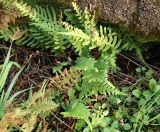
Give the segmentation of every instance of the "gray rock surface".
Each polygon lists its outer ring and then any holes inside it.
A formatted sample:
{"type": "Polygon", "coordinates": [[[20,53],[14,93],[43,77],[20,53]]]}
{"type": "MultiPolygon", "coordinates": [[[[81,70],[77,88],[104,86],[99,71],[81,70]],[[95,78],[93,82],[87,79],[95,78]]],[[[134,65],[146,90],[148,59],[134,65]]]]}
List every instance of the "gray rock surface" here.
{"type": "Polygon", "coordinates": [[[119,26],[135,34],[140,41],[147,41],[145,42],[154,41],[160,41],[160,0],[76,0],[76,1],[81,8],[87,7],[91,11],[96,10],[97,14],[99,14],[99,20],[108,23],[108,22],[119,26]]]}

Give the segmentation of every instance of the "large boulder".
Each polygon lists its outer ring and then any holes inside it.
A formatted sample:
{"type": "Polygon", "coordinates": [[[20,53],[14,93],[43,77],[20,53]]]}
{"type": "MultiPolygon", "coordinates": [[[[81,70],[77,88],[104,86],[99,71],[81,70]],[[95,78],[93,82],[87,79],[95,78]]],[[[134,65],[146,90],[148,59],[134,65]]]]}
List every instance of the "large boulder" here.
{"type": "MultiPolygon", "coordinates": [[[[160,42],[160,0],[76,0],[77,3],[82,9],[87,6],[90,11],[96,10],[97,14],[99,14],[99,20],[106,23],[109,23],[117,25],[130,32],[134,34],[139,41],[144,42],[156,41],[160,42]]],[[[72,0],[68,2],[65,1],[67,0],[64,0],[65,3],[70,4],[72,0]]]]}

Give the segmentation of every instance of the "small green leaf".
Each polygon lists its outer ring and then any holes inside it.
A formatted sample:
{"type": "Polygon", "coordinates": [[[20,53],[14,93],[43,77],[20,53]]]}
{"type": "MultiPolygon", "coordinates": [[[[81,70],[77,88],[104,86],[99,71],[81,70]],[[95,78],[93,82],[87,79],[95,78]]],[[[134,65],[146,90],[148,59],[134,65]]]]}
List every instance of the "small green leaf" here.
{"type": "Polygon", "coordinates": [[[146,71],[146,68],[144,67],[142,67],[142,71],[146,71]]]}
{"type": "Polygon", "coordinates": [[[155,92],[156,92],[160,91],[160,85],[156,85],[156,87],[154,91],[155,92]]]}
{"type": "Polygon", "coordinates": [[[84,127],[85,127],[86,124],[84,120],[78,120],[76,123],[75,128],[78,132],[79,131],[84,127]]]}
{"type": "Polygon", "coordinates": [[[150,119],[148,115],[144,115],[144,118],[142,122],[146,125],[150,124],[149,123],[149,119],[150,119]]]}
{"type": "Polygon", "coordinates": [[[131,129],[131,125],[129,123],[125,123],[123,127],[125,131],[126,130],[130,130],[131,129]]]}
{"type": "Polygon", "coordinates": [[[133,123],[137,122],[136,121],[136,119],[135,115],[134,115],[130,117],[130,121],[133,123]]]}
{"type": "Polygon", "coordinates": [[[151,70],[150,70],[146,72],[145,75],[147,78],[152,78],[153,71],[151,70]]]}
{"type": "Polygon", "coordinates": [[[137,69],[136,67],[136,72],[139,73],[141,73],[141,68],[139,66],[137,69]]]}
{"type": "Polygon", "coordinates": [[[156,102],[158,106],[159,105],[160,107],[160,97],[159,96],[156,102]]]}
{"type": "Polygon", "coordinates": [[[132,98],[130,95],[126,100],[127,102],[131,103],[133,99],[132,98]]]}
{"type": "Polygon", "coordinates": [[[90,114],[90,112],[88,108],[83,104],[76,101],[66,112],[61,112],[61,114],[65,117],[71,117],[79,119],[82,119],[87,123],[91,130],[92,130],[92,127],[90,122],[88,118],[89,118],[90,114]]]}
{"type": "Polygon", "coordinates": [[[116,113],[116,115],[115,113],[116,118],[121,119],[123,118],[123,112],[120,108],[116,113]]]}
{"type": "Polygon", "coordinates": [[[140,98],[140,97],[142,94],[142,92],[138,89],[136,89],[132,91],[132,93],[135,97],[140,98]]]}
{"type": "Polygon", "coordinates": [[[156,87],[156,83],[157,84],[155,79],[151,79],[149,82],[149,88],[153,91],[154,91],[156,87]]]}
{"type": "Polygon", "coordinates": [[[75,89],[71,88],[68,90],[68,92],[69,100],[73,100],[75,97],[75,89]]]}
{"type": "Polygon", "coordinates": [[[111,126],[111,127],[115,128],[119,128],[119,124],[118,121],[114,121],[111,126]]]}
{"type": "Polygon", "coordinates": [[[60,72],[62,70],[63,66],[66,66],[70,63],[66,62],[62,62],[60,65],[56,66],[55,66],[52,68],[53,72],[53,73],[60,72]]]}
{"type": "Polygon", "coordinates": [[[96,63],[95,59],[94,59],[90,57],[91,58],[83,57],[79,57],[76,62],[76,67],[77,69],[86,71],[87,70],[93,68],[95,61],[96,63]]]}
{"type": "Polygon", "coordinates": [[[88,127],[84,129],[83,132],[90,132],[90,129],[88,127]]]}
{"type": "Polygon", "coordinates": [[[140,98],[140,100],[138,102],[139,108],[141,106],[145,103],[146,99],[142,98],[140,98]]]}
{"type": "Polygon", "coordinates": [[[104,117],[105,121],[107,127],[110,123],[111,124],[112,119],[110,117],[105,117],[105,119],[104,117]]]}
{"type": "Polygon", "coordinates": [[[152,94],[149,90],[147,90],[143,92],[143,94],[146,99],[150,97],[152,94]]]}

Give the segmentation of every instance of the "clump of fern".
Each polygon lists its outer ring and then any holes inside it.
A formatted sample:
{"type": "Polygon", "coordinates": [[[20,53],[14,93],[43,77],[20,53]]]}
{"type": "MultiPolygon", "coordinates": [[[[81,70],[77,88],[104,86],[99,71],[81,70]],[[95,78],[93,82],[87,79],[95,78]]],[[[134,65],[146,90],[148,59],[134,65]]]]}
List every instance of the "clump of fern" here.
{"type": "MultiPolygon", "coordinates": [[[[122,40],[118,38],[117,34],[113,32],[110,28],[108,28],[101,26],[98,27],[95,21],[94,16],[88,12],[87,8],[82,12],[77,5],[73,2],[73,9],[75,10],[77,19],[79,20],[77,25],[71,24],[67,22],[63,22],[64,31],[58,33],[65,36],[68,41],[75,52],[77,52],[79,56],[76,61],[76,64],[72,68],[75,72],[71,71],[71,69],[66,72],[66,70],[62,71],[51,79],[51,85],[54,89],[59,86],[60,91],[65,90],[67,88],[70,101],[69,107],[62,114],[66,117],[71,117],[84,120],[92,131],[92,127],[89,119],[90,117],[90,113],[85,101],[83,101],[87,96],[89,101],[91,96],[96,95],[122,95],[124,94],[110,82],[108,78],[108,73],[112,70],[116,68],[116,55],[120,52],[119,47],[121,44],[122,40]],[[79,91],[77,99],[71,100],[71,98],[75,92],[70,93],[71,89],[75,89],[79,91]],[[92,54],[92,50],[97,50],[100,54],[98,58],[94,57],[92,54]],[[84,110],[86,114],[80,113],[79,108],[84,110]],[[77,71],[81,72],[80,76],[77,75],[77,71]]],[[[71,16],[70,21],[74,23],[71,16]]]]}
{"type": "Polygon", "coordinates": [[[56,109],[58,106],[57,104],[53,102],[51,97],[46,89],[46,87],[47,81],[44,81],[42,86],[40,90],[37,92],[33,94],[30,91],[30,95],[27,101],[22,104],[21,107],[12,108],[11,111],[9,108],[8,110],[5,114],[1,121],[0,122],[0,127],[2,131],[8,131],[9,126],[10,127],[14,127],[22,131],[31,131],[35,129],[35,126],[38,121],[38,116],[41,116],[41,118],[45,119],[45,118],[48,114],[52,112],[52,110],[56,109]]]}
{"type": "MultiPolygon", "coordinates": [[[[27,16],[30,20],[27,26],[19,26],[20,31],[25,32],[18,41],[15,42],[18,44],[25,44],[31,47],[33,47],[45,49],[49,49],[54,52],[58,50],[63,51],[69,47],[73,49],[79,56],[76,61],[76,64],[69,69],[71,70],[65,70],[57,74],[52,78],[50,83],[53,88],[57,88],[61,91],[63,89],[68,90],[72,88],[78,89],[79,93],[78,95],[80,100],[82,100],[86,97],[102,94],[105,95],[117,95],[122,94],[118,88],[117,88],[109,81],[108,76],[109,71],[116,68],[116,56],[119,51],[119,47],[121,44],[122,40],[117,38],[117,34],[110,29],[102,26],[97,26],[95,19],[94,14],[92,15],[88,12],[87,8],[82,12],[76,4],[77,3],[72,3],[76,14],[75,14],[79,22],[77,26],[68,22],[63,22],[61,18],[58,22],[57,19],[56,14],[53,8],[43,8],[39,6],[33,8],[22,2],[13,1],[13,3],[20,12],[22,16],[27,16]],[[92,53],[93,49],[101,54],[96,58],[92,53]]],[[[36,117],[39,112],[43,112],[42,108],[49,108],[46,110],[52,110],[54,105],[51,100],[49,100],[51,104],[48,105],[48,101],[45,97],[39,98],[39,95],[35,95],[35,99],[33,98],[27,102],[31,102],[25,106],[26,111],[23,111],[23,108],[18,110],[21,115],[16,115],[21,118],[29,114],[29,122],[33,122],[32,127],[28,129],[26,122],[24,128],[28,130],[32,130],[36,121],[36,117]],[[39,107],[44,104],[44,107],[39,108],[39,107]],[[39,104],[34,105],[35,102],[39,104]],[[33,111],[32,108],[36,108],[33,111]],[[37,101],[41,101],[38,103],[37,101]],[[34,113],[33,115],[30,113],[34,113]]],[[[78,101],[75,106],[68,109],[67,112],[62,114],[66,117],[73,117],[85,120],[92,130],[90,125],[89,118],[89,109],[86,107],[84,102],[78,101]],[[87,111],[88,115],[75,114],[76,108],[81,108],[87,111]]],[[[74,18],[73,20],[69,19],[74,22],[74,18]]],[[[41,94],[43,95],[43,91],[41,94]]]]}
{"type": "MultiPolygon", "coordinates": [[[[63,22],[61,18],[58,22],[57,19],[56,14],[53,8],[43,8],[39,6],[33,8],[22,1],[18,2],[13,0],[13,5],[19,10],[22,16],[27,16],[30,20],[27,26],[19,27],[20,31],[25,32],[20,39],[15,42],[18,44],[25,44],[31,47],[35,48],[49,49],[55,52],[56,50],[63,51],[69,47],[73,48],[79,54],[80,58],[94,60],[92,65],[97,65],[86,70],[80,68],[79,70],[83,70],[83,78],[85,78],[87,74],[88,77],[96,77],[95,80],[87,80],[89,86],[95,85],[93,84],[98,81],[97,85],[99,85],[92,89],[97,89],[95,93],[105,93],[105,89],[113,89],[107,93],[117,94],[118,92],[113,90],[117,89],[112,85],[108,79],[108,72],[116,67],[115,61],[116,59],[116,55],[119,51],[119,47],[122,40],[118,38],[116,33],[112,32],[110,28],[108,28],[101,26],[97,27],[95,20],[94,14],[92,15],[88,12],[87,8],[82,12],[76,4],[77,3],[72,3],[74,9],[76,13],[76,16],[79,21],[78,26],[72,25],[66,22],[63,22]],[[97,52],[101,52],[99,58],[95,60],[91,53],[93,49],[97,49],[97,52]],[[99,63],[105,65],[105,67],[102,67],[97,64],[99,63]],[[98,80],[97,79],[96,75],[100,75],[98,80]],[[103,72],[105,74],[100,74],[103,72]],[[105,87],[107,88],[100,88],[105,87]]],[[[5,34],[8,32],[8,37],[12,32],[13,27],[4,31],[0,33],[5,34]]],[[[88,91],[90,91],[89,89],[88,87],[88,91]]]]}
{"type": "MultiPolygon", "coordinates": [[[[28,17],[30,19],[26,19],[27,20],[25,23],[23,22],[23,24],[17,22],[15,25],[10,25],[6,27],[3,29],[0,28],[0,38],[5,38],[3,39],[8,40],[13,30],[17,28],[17,26],[18,26],[21,32],[25,32],[22,37],[18,39],[16,42],[17,45],[26,45],[33,48],[40,48],[44,50],[49,49],[53,52],[63,52],[66,47],[63,45],[67,44],[62,35],[58,34],[58,32],[62,32],[63,30],[62,26],[57,18],[55,11],[53,8],[54,7],[47,7],[35,6],[34,8],[28,4],[25,3],[21,0],[22,1],[13,0],[9,0],[8,4],[12,2],[12,6],[19,12],[19,16],[24,17],[28,17]]],[[[19,19],[22,21],[24,21],[25,21],[26,20],[23,18],[19,19]]]]}
{"type": "MultiPolygon", "coordinates": [[[[119,53],[119,49],[118,49],[120,45],[122,40],[118,40],[117,35],[116,33],[112,32],[110,28],[102,27],[103,26],[97,27],[95,20],[94,15],[92,15],[88,12],[87,8],[83,11],[82,12],[76,4],[77,3],[72,3],[74,11],[76,12],[76,16],[79,21],[79,23],[78,27],[77,27],[66,22],[63,22],[63,26],[65,27],[65,31],[59,33],[65,36],[71,44],[77,53],[78,52],[80,57],[77,60],[75,67],[79,70],[83,71],[82,74],[82,83],[81,87],[85,89],[86,90],[81,90],[88,94],[90,93],[95,94],[102,93],[104,94],[108,92],[110,94],[118,94],[120,93],[108,79],[108,72],[116,67],[116,66],[115,62],[117,53],[119,53]],[[92,55],[91,53],[93,49],[97,49],[97,52],[101,52],[99,58],[95,59],[92,55]]],[[[69,19],[73,22],[74,20],[69,19]]]]}

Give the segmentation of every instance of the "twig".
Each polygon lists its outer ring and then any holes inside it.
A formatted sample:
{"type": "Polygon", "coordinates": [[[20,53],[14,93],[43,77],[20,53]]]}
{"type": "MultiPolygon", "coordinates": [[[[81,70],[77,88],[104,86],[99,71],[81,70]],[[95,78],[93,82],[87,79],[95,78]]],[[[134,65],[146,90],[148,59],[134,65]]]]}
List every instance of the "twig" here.
{"type": "Polygon", "coordinates": [[[127,57],[120,53],[118,54],[120,55],[126,59],[127,59],[133,63],[140,67],[141,67],[143,66],[139,64],[127,57]]]}
{"type": "Polygon", "coordinates": [[[67,124],[59,118],[53,113],[53,110],[52,112],[53,116],[57,119],[63,124],[65,125],[72,130],[72,128],[67,124]]]}

